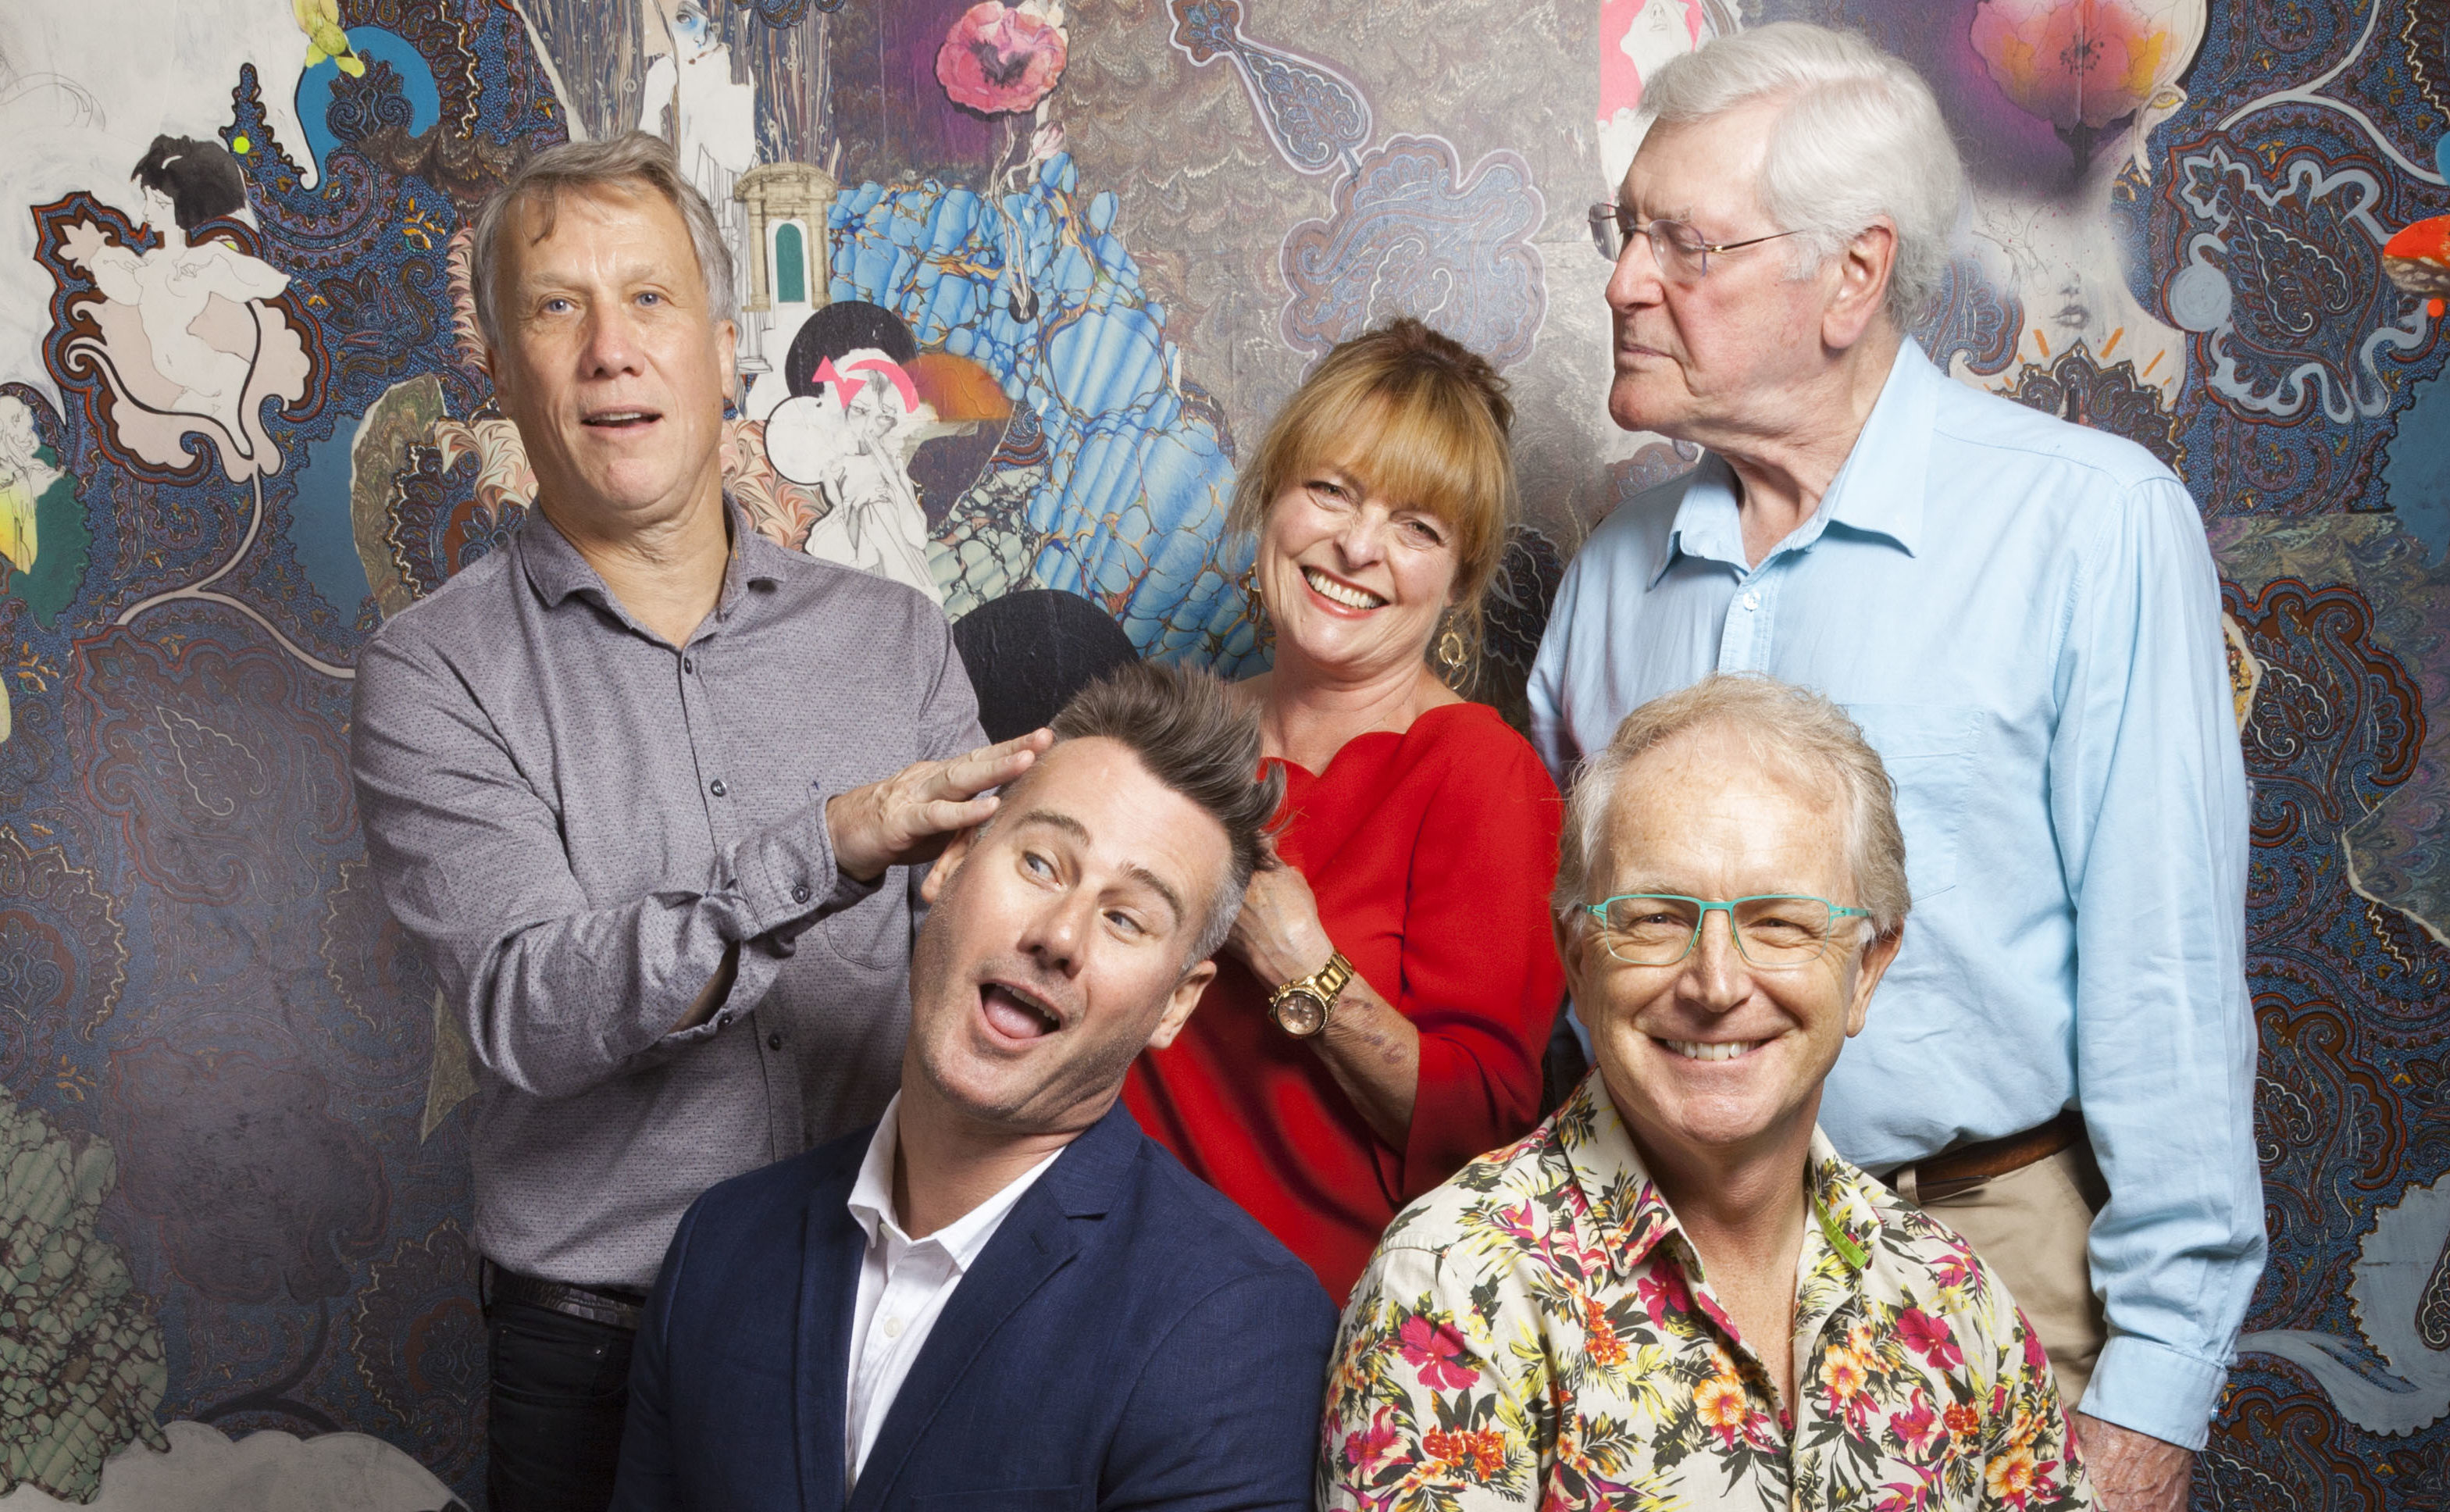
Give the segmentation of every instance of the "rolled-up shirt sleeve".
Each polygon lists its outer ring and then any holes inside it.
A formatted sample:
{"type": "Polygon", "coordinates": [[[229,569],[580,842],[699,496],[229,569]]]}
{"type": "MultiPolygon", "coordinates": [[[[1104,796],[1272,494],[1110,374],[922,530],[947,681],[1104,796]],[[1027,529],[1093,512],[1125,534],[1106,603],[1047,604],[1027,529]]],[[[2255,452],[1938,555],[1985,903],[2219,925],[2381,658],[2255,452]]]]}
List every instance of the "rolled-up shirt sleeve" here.
{"type": "Polygon", "coordinates": [[[2217,580],[2193,503],[2174,478],[2142,482],[2082,558],[2056,674],[2062,710],[2050,755],[2050,798],[2069,894],[2077,908],[2076,1063],[2079,1099],[2110,1194],[2090,1233],[2094,1284],[2104,1292],[2110,1335],[2081,1407],[2092,1416],[2188,1447],[2201,1447],[2265,1254],[2262,1192],[2251,1121],[2257,1042],[2243,969],[2248,799],[2227,678],[2217,580]]]}
{"type": "MultiPolygon", "coordinates": [[[[555,812],[448,659],[411,637],[399,644],[385,637],[369,646],[360,660],[353,727],[353,775],[372,863],[392,913],[427,954],[476,1060],[513,1088],[542,1097],[572,1095],[715,1033],[763,997],[797,932],[876,890],[841,875],[833,860],[821,792],[789,817],[750,833],[724,852],[713,885],[705,891],[657,890],[613,906],[593,906],[571,867],[555,812]],[[677,1034],[673,1031],[737,945],[737,977],[710,1022],[677,1034]]],[[[929,705],[947,726],[971,718],[965,682],[944,711],[942,678],[929,705]]]]}

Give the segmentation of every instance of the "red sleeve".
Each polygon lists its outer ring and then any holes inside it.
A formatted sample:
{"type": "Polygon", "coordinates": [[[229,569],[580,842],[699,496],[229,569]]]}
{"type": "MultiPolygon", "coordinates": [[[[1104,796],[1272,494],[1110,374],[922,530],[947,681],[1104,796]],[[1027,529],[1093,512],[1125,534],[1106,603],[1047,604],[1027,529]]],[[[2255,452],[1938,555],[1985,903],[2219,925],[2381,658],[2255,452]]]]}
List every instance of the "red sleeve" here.
{"type": "Polygon", "coordinates": [[[1473,724],[1421,827],[1410,864],[1403,933],[1402,974],[1395,1003],[1420,1035],[1419,1080],[1410,1134],[1398,1171],[1380,1161],[1399,1205],[1443,1182],[1469,1159],[1522,1137],[1537,1124],[1543,1056],[1565,993],[1564,973],[1555,952],[1547,904],[1557,863],[1564,811],[1554,785],[1527,742],[1493,718],[1473,724]]]}

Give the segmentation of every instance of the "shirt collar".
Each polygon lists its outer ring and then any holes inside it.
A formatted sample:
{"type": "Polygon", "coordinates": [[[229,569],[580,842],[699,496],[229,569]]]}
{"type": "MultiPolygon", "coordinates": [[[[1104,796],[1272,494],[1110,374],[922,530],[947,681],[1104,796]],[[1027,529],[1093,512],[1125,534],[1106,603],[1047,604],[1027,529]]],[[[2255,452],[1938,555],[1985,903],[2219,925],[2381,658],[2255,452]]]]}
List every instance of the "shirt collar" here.
{"type": "MultiPolygon", "coordinates": [[[[1647,1172],[1607,1092],[1602,1075],[1595,1069],[1557,1115],[1555,1127],[1609,1269],[1620,1277],[1630,1274],[1661,1243],[1672,1237],[1682,1245],[1688,1266],[1695,1254],[1673,1212],[1647,1172]]],[[[1850,1273],[1859,1274],[1867,1266],[1880,1223],[1858,1173],[1844,1162],[1816,1125],[1806,1160],[1808,1222],[1801,1270],[1807,1274],[1815,1268],[1818,1250],[1832,1253],[1850,1273]]]]}
{"type": "MultiPolygon", "coordinates": [[[[912,1245],[893,1209],[893,1176],[898,1139],[898,1110],[901,1095],[897,1092],[877,1125],[846,1205],[873,1249],[883,1235],[888,1243],[904,1249],[912,1245]]],[[[959,1219],[915,1243],[935,1243],[946,1252],[957,1271],[967,1271],[1013,1207],[1063,1152],[1058,1149],[959,1219]]]]}
{"type": "MultiPolygon", "coordinates": [[[[600,575],[540,509],[532,504],[518,536],[521,561],[532,587],[547,607],[555,607],[573,594],[584,592],[631,622],[600,575]]],[[[751,559],[763,555],[762,548],[770,545],[754,527],[728,489],[723,496],[729,551],[715,613],[726,616],[739,602],[748,584],[772,585],[778,580],[769,563],[751,559]]]]}
{"type": "MultiPolygon", "coordinates": [[[[1940,383],[1951,381],[1930,360],[1912,338],[1903,340],[1875,406],[1815,514],[1782,550],[1807,549],[1831,525],[1885,538],[1912,556],[1917,549],[1924,520],[1929,459],[1940,383]]],[[[1654,586],[1680,555],[1717,561],[1745,571],[1737,479],[1728,462],[1708,452],[1691,475],[1670,527],[1669,545],[1652,580],[1654,586]]]]}

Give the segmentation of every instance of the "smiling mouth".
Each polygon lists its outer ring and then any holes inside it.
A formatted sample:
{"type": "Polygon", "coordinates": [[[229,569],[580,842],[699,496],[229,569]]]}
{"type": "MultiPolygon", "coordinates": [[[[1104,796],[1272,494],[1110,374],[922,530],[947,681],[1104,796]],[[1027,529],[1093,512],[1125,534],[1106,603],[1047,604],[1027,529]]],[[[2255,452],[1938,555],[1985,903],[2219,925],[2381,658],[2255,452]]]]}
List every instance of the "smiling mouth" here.
{"type": "Polygon", "coordinates": [[[1767,1040],[1709,1042],[1669,1039],[1653,1037],[1655,1041],[1681,1056],[1694,1060],[1708,1062],[1727,1061],[1742,1057],[1759,1049],[1767,1040]]]}
{"type": "Polygon", "coordinates": [[[660,412],[643,408],[599,410],[585,416],[581,422],[588,427],[603,429],[627,429],[641,428],[661,419],[660,412]]]}
{"type": "Polygon", "coordinates": [[[991,1026],[1008,1039],[1034,1039],[1051,1035],[1062,1029],[1062,1017],[1041,999],[1003,982],[987,982],[981,989],[982,1011],[991,1026]]]}
{"type": "Polygon", "coordinates": [[[1313,591],[1338,605],[1359,611],[1371,610],[1384,605],[1386,600],[1376,595],[1332,579],[1313,569],[1303,568],[1304,579],[1313,591]]]}

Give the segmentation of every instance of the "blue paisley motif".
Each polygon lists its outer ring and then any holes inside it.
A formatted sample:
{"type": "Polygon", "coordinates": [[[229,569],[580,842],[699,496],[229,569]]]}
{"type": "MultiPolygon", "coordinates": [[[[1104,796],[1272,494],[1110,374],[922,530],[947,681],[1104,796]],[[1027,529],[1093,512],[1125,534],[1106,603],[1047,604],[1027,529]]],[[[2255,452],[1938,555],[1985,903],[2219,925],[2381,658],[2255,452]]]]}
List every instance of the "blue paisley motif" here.
{"type": "Polygon", "coordinates": [[[1545,219],[1545,204],[1524,158],[1508,150],[1491,152],[1464,176],[1451,145],[1440,138],[1398,136],[1361,157],[1355,172],[1335,186],[1332,218],[1297,223],[1287,236],[1280,266],[1293,294],[1280,320],[1282,336],[1293,347],[1318,353],[1391,317],[1414,315],[1505,367],[1530,354],[1546,313],[1545,262],[1530,239],[1545,219]]]}

